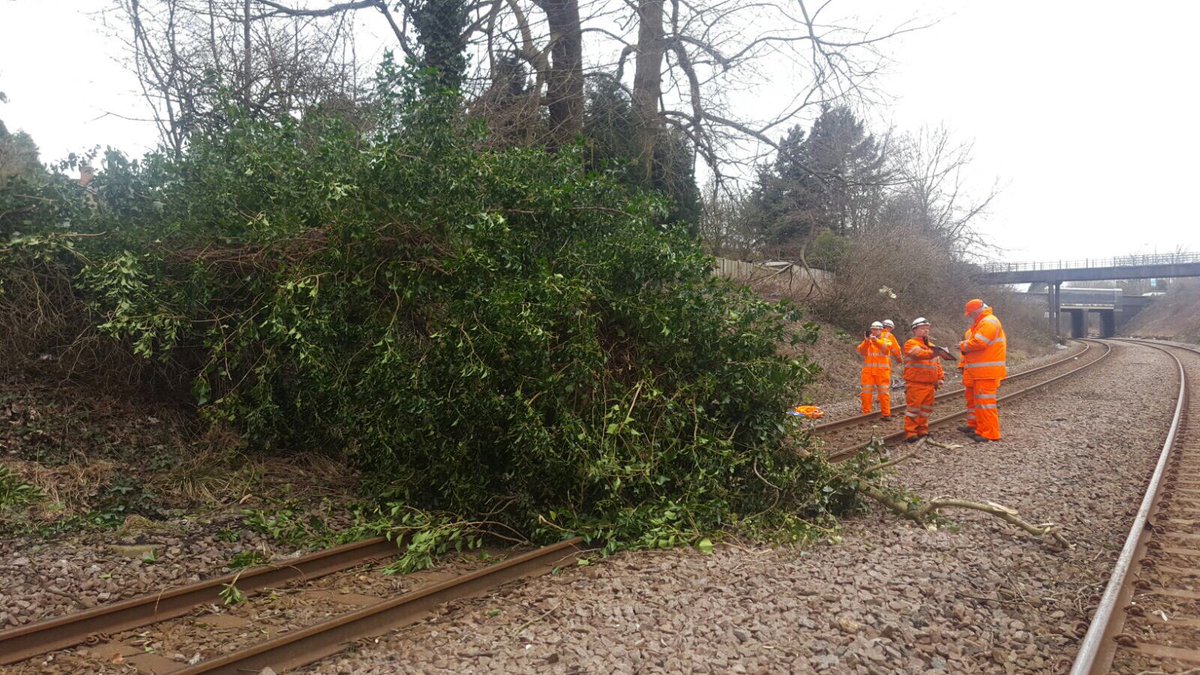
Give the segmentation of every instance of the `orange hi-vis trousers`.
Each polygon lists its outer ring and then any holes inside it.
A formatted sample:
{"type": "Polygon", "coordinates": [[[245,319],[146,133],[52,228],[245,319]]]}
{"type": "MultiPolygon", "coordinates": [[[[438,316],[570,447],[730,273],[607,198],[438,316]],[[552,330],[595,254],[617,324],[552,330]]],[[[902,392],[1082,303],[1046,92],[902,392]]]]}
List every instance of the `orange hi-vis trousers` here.
{"type": "Polygon", "coordinates": [[[904,425],[906,439],[916,438],[927,435],[929,418],[932,412],[935,398],[935,385],[928,383],[906,382],[906,409],[904,425]]]}
{"type": "Polygon", "coordinates": [[[890,399],[890,369],[874,367],[863,367],[861,378],[861,392],[860,396],[863,415],[871,413],[873,397],[878,397],[881,415],[888,418],[891,414],[890,399]]]}
{"type": "Polygon", "coordinates": [[[974,383],[967,381],[964,377],[964,395],[966,403],[966,409],[967,413],[966,420],[966,426],[972,429],[976,428],[977,423],[975,405],[975,398],[974,383]]]}
{"type": "Polygon", "coordinates": [[[997,394],[1000,383],[1000,379],[973,379],[971,388],[967,390],[972,399],[968,406],[969,411],[972,407],[975,417],[974,423],[975,433],[990,440],[997,441],[1001,440],[997,400],[997,394]]]}

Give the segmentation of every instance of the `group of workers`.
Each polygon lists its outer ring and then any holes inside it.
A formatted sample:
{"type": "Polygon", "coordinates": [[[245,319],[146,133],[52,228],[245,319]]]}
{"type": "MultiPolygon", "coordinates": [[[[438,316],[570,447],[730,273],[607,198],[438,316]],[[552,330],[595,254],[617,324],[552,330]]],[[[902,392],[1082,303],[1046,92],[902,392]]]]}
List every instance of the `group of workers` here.
{"type": "MultiPolygon", "coordinates": [[[[935,393],[945,382],[942,360],[956,360],[950,350],[935,344],[930,340],[931,322],[924,317],[918,317],[911,324],[913,336],[901,347],[893,334],[894,324],[891,320],[873,322],[857,350],[864,360],[861,377],[861,401],[863,415],[871,413],[874,398],[878,398],[881,417],[886,420],[891,418],[891,363],[903,364],[906,399],[904,427],[906,442],[914,442],[928,435],[928,421],[933,409],[935,393]]],[[[1006,339],[1002,325],[989,306],[979,299],[971,299],[964,305],[964,315],[972,323],[957,346],[962,358],[957,362],[962,374],[967,410],[966,426],[959,428],[977,442],[995,442],[1001,440],[997,402],[999,384],[1006,376],[1006,339]]]]}

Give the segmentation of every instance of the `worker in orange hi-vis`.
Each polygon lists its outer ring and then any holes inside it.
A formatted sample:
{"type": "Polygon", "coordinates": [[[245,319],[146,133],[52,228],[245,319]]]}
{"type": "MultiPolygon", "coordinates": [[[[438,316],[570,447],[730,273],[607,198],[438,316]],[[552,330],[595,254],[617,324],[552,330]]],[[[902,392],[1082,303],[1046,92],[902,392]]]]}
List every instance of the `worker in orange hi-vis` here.
{"type": "Polygon", "coordinates": [[[972,438],[977,442],[1001,441],[997,401],[997,393],[1000,383],[1006,376],[1006,337],[1000,321],[993,313],[991,308],[979,299],[972,299],[964,305],[964,315],[970,318],[972,324],[967,336],[959,345],[964,361],[964,377],[970,377],[973,393],[972,398],[975,411],[975,433],[972,438]]]}
{"type": "Polygon", "coordinates": [[[857,350],[864,360],[861,375],[861,391],[862,415],[871,413],[873,398],[878,397],[881,417],[889,420],[891,414],[890,401],[890,379],[891,375],[888,342],[883,336],[883,325],[879,322],[873,322],[864,337],[863,341],[857,346],[857,350]]]}
{"type": "Polygon", "coordinates": [[[893,361],[897,364],[902,364],[904,361],[899,341],[893,333],[895,325],[893,321],[889,319],[882,320],[883,330],[882,336],[889,341],[888,351],[893,361]]]}
{"type": "Polygon", "coordinates": [[[903,349],[905,361],[904,378],[906,385],[906,410],[904,424],[906,442],[914,442],[923,437],[929,435],[928,428],[929,417],[932,413],[935,397],[935,391],[944,384],[944,373],[940,361],[942,357],[930,340],[931,323],[923,317],[919,317],[910,324],[914,336],[905,342],[903,349]]]}
{"type": "MultiPolygon", "coordinates": [[[[970,376],[965,369],[965,359],[959,359],[957,364],[964,392],[967,415],[965,425],[958,428],[958,430],[968,435],[975,435],[976,419],[974,393],[974,388],[970,376]]],[[[964,333],[964,340],[970,339],[971,334],[971,328],[969,327],[964,333]]]]}

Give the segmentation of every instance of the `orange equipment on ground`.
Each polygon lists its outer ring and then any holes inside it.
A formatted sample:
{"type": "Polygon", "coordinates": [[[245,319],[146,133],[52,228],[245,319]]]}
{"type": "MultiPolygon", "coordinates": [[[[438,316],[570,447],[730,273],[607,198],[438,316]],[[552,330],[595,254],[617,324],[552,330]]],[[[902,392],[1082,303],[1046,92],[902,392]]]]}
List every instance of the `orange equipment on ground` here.
{"type": "Polygon", "coordinates": [[[796,406],[788,411],[789,415],[808,418],[814,420],[824,418],[824,412],[820,407],[813,405],[802,405],[796,406]]]}

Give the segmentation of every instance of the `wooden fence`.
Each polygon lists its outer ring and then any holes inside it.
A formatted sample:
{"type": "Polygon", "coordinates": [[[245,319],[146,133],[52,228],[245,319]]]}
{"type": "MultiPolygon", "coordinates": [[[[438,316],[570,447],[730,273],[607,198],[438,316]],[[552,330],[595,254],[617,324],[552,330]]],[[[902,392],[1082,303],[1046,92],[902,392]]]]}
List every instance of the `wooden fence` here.
{"type": "Polygon", "coordinates": [[[781,291],[785,289],[789,295],[798,295],[802,297],[817,297],[832,283],[833,275],[830,271],[804,267],[787,261],[752,262],[719,258],[715,258],[714,270],[719,276],[741,281],[753,286],[770,286],[781,291]]]}

